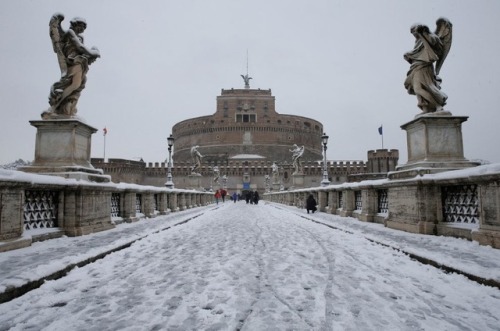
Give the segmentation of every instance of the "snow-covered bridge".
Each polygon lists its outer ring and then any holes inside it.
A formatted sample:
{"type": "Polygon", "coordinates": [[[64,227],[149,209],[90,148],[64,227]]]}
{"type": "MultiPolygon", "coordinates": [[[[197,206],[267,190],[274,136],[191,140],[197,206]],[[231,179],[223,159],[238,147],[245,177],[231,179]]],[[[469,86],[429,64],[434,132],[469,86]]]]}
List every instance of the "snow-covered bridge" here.
{"type": "Polygon", "coordinates": [[[0,293],[31,284],[50,275],[61,277],[0,305],[0,324],[2,330],[40,329],[63,330],[332,330],[431,330],[497,330],[500,323],[500,293],[497,287],[485,286],[456,273],[449,273],[411,258],[409,253],[494,283],[500,283],[500,251],[460,239],[411,234],[323,213],[307,215],[304,210],[266,202],[255,205],[228,202],[206,207],[201,207],[128,224],[122,224],[111,230],[74,238],[64,237],[34,244],[29,247],[0,254],[0,293]],[[81,261],[80,266],[67,273],[60,270],[70,269],[81,261]]]}

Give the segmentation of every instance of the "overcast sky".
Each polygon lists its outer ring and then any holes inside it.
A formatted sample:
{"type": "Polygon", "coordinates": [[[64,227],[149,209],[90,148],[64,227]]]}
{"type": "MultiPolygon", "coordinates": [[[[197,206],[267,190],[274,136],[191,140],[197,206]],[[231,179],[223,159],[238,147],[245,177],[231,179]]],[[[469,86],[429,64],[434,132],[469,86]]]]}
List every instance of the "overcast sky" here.
{"type": "Polygon", "coordinates": [[[142,157],[145,162],[163,162],[167,155],[167,138],[174,124],[189,118],[214,114],[220,89],[243,88],[245,84],[239,74],[246,74],[248,49],[249,58],[248,67],[252,88],[272,89],[278,113],[306,116],[322,122],[329,137],[328,160],[366,160],[366,151],[381,148],[382,142],[377,127],[384,125],[384,148],[400,150],[400,165],[407,162],[406,133],[399,126],[412,120],[418,112],[416,96],[408,95],[403,85],[409,65],[402,55],[413,47],[414,39],[409,30],[413,23],[424,23],[434,30],[436,18],[446,16],[453,24],[453,45],[441,71],[442,89],[449,97],[446,109],[454,115],[470,116],[463,126],[464,153],[466,158],[500,162],[500,71],[499,64],[500,0],[471,1],[329,0],[280,1],[266,0],[241,1],[229,0],[141,0],[74,1],[64,0],[1,0],[0,5],[0,110],[2,114],[0,125],[0,165],[18,159],[33,160],[36,130],[28,121],[40,119],[40,113],[48,108],[48,91],[60,74],[56,56],[52,49],[48,24],[53,13],[62,12],[66,18],[62,26],[67,29],[72,18],[78,16],[86,18],[85,45],[99,47],[102,57],[90,66],[87,84],[78,104],[78,114],[99,131],[92,138],[92,157],[102,157],[104,152],[102,128],[107,127],[106,158],[129,158],[142,157]]]}

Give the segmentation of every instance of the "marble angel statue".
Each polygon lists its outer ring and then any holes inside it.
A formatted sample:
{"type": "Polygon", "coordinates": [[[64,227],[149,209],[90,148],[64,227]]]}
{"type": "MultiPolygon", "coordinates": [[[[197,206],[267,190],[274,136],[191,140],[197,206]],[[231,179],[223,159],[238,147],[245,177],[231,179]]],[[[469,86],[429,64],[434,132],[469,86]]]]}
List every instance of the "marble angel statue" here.
{"type": "Polygon", "coordinates": [[[84,39],[82,35],[87,26],[85,19],[76,17],[70,21],[70,26],[67,31],[62,28],[61,23],[64,19],[64,15],[57,13],[52,16],[49,25],[49,31],[54,51],[57,55],[59,65],[61,72],[61,76],[60,80],[54,83],[51,88],[49,98],[49,102],[50,108],[42,114],[42,118],[46,119],[50,118],[67,117],[75,116],[77,112],[76,105],[80,96],[81,91],[85,88],[86,78],[89,67],[100,55],[99,51],[96,47],[89,48],[84,45],[84,39]]]}
{"type": "Polygon", "coordinates": [[[451,47],[452,39],[452,23],[448,20],[444,18],[439,18],[436,22],[436,29],[433,34],[426,25],[416,24],[411,27],[410,31],[415,38],[415,44],[412,50],[404,54],[404,59],[411,64],[404,85],[409,94],[417,96],[417,104],[423,113],[430,113],[438,111],[442,111],[447,99],[447,95],[441,91],[441,79],[438,75],[451,47]]]}

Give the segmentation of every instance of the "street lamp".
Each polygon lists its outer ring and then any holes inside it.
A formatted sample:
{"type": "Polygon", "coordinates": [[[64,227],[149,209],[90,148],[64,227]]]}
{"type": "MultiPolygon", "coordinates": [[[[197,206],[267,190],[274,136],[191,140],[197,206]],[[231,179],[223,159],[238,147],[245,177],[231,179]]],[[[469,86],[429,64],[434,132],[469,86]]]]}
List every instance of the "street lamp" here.
{"type": "Polygon", "coordinates": [[[171,133],[170,135],[167,139],[169,156],[168,162],[167,177],[167,181],[165,184],[166,187],[170,189],[172,189],[174,188],[174,184],[172,180],[171,165],[172,167],[171,159],[171,155],[172,147],[174,143],[174,138],[171,133]]]}
{"type": "Polygon", "coordinates": [[[329,185],[330,183],[329,179],[328,178],[327,163],[326,154],[328,139],[329,137],[325,134],[327,133],[323,133],[322,138],[321,136],[323,147],[324,156],[323,167],[323,178],[320,185],[324,187],[329,185]]]}

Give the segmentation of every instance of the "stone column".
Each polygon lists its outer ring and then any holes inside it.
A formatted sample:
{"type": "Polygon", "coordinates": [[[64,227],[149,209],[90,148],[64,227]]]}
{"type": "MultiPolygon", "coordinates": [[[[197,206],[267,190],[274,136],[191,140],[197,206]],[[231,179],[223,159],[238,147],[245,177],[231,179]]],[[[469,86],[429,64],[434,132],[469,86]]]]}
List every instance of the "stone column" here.
{"type": "Polygon", "coordinates": [[[154,210],[154,193],[152,192],[143,192],[142,196],[143,198],[143,202],[142,200],[143,206],[143,212],[145,216],[145,217],[152,218],[150,217],[155,217],[154,210]]]}
{"type": "Polygon", "coordinates": [[[136,193],[134,192],[127,191],[122,194],[123,200],[123,205],[122,216],[125,222],[131,222],[136,220],[136,193]]]}
{"type": "Polygon", "coordinates": [[[192,195],[191,193],[187,193],[184,195],[185,197],[186,202],[185,203],[186,209],[190,209],[193,208],[192,203],[192,195]]]}
{"type": "Polygon", "coordinates": [[[173,212],[179,211],[178,201],[178,197],[177,193],[174,192],[170,193],[169,191],[168,196],[168,203],[170,211],[173,212]]]}
{"type": "Polygon", "coordinates": [[[328,192],[324,191],[319,191],[318,194],[318,206],[319,211],[324,212],[328,211],[327,210],[328,202],[328,192]]]}
{"type": "Polygon", "coordinates": [[[373,222],[375,215],[377,212],[377,204],[378,198],[377,191],[371,187],[360,187],[362,191],[361,190],[362,198],[362,208],[361,212],[358,217],[359,220],[369,222],[373,222]]]}
{"type": "Polygon", "coordinates": [[[179,193],[178,196],[178,206],[180,211],[186,210],[187,209],[186,204],[186,194],[184,193],[179,193]]]}
{"type": "Polygon", "coordinates": [[[162,193],[158,193],[158,210],[161,216],[169,213],[168,206],[168,194],[165,192],[160,192],[162,193]]]}
{"type": "Polygon", "coordinates": [[[335,214],[337,209],[338,209],[338,195],[337,191],[331,190],[328,195],[328,199],[329,213],[335,214]]]}
{"type": "Polygon", "coordinates": [[[355,195],[354,191],[350,189],[345,189],[347,190],[342,191],[343,199],[343,208],[339,211],[339,215],[343,217],[349,217],[353,215],[353,212],[355,208],[355,195]]]}

